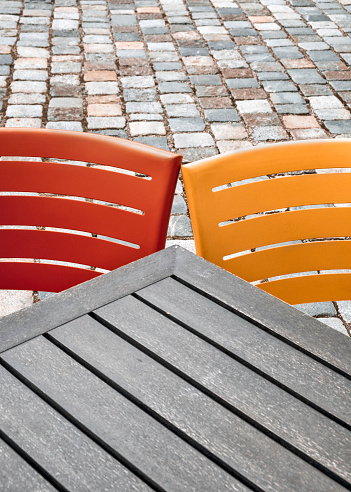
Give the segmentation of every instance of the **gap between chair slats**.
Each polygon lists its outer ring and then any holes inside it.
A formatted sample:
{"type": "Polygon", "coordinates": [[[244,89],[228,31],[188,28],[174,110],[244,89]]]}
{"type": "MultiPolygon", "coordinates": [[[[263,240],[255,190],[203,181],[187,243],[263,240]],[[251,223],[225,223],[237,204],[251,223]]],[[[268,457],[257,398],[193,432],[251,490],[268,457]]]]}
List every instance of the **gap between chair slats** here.
{"type": "Polygon", "coordinates": [[[45,227],[51,227],[81,231],[110,237],[138,244],[142,241],[151,244],[158,239],[154,237],[148,239],[150,227],[154,225],[156,218],[149,214],[142,215],[114,207],[87,202],[53,197],[31,196],[0,196],[0,224],[9,226],[22,225],[45,227]]]}
{"type": "Polygon", "coordinates": [[[93,270],[60,265],[35,263],[9,262],[0,262],[0,289],[30,290],[52,292],[58,292],[101,275],[101,273],[93,270]]]}
{"type": "Polygon", "coordinates": [[[111,270],[129,262],[134,261],[140,257],[140,249],[134,248],[124,245],[103,239],[80,235],[54,231],[32,230],[0,229],[0,258],[31,258],[62,261],[87,265],[108,270],[111,270]]]}
{"type": "Polygon", "coordinates": [[[12,192],[32,192],[75,196],[115,203],[145,211],[150,208],[150,195],[157,194],[160,182],[156,177],[150,180],[138,177],[97,168],[57,163],[42,162],[2,161],[0,165],[0,190],[12,192]]]}
{"type": "Polygon", "coordinates": [[[225,269],[250,282],[293,273],[314,271],[319,270],[330,270],[351,269],[351,240],[336,240],[334,241],[320,241],[296,244],[280,247],[274,247],[270,249],[250,253],[222,262],[225,269]]]}
{"type": "Polygon", "coordinates": [[[299,304],[304,303],[329,301],[333,299],[342,300],[351,300],[351,273],[339,273],[337,274],[323,274],[302,276],[266,282],[256,285],[261,289],[281,299],[290,304],[299,304]]]}
{"type": "Polygon", "coordinates": [[[213,226],[212,230],[216,232],[216,237],[213,241],[209,240],[210,246],[216,240],[216,251],[221,258],[238,252],[245,251],[263,246],[299,240],[319,238],[336,238],[347,237],[351,235],[351,208],[347,207],[341,208],[322,208],[298,210],[266,215],[231,223],[223,227],[213,226]]]}
{"type": "Polygon", "coordinates": [[[252,183],[226,189],[216,192],[208,191],[204,197],[208,209],[212,209],[212,217],[218,219],[217,223],[257,213],[285,208],[310,205],[336,203],[351,203],[351,173],[332,173],[330,174],[310,174],[284,177],[252,183]]]}
{"type": "Polygon", "coordinates": [[[349,138],[336,142],[332,140],[324,141],[310,141],[287,144],[277,144],[260,147],[255,149],[241,150],[231,153],[221,155],[219,160],[218,156],[205,159],[201,162],[201,170],[197,161],[183,166],[183,174],[189,176],[189,181],[203,181],[211,188],[222,186],[227,183],[250,179],[260,176],[264,176],[304,170],[317,169],[347,168],[351,166],[351,156],[349,138]],[[214,164],[216,169],[215,174],[213,170],[214,164]]]}

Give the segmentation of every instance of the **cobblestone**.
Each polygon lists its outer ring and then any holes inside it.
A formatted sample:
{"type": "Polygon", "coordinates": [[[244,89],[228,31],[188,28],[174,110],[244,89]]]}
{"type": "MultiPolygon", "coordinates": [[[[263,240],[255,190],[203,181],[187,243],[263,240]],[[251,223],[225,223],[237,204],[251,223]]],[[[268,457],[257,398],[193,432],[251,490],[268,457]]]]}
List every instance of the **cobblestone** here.
{"type": "MultiPolygon", "coordinates": [[[[125,4],[122,0],[19,0],[15,2],[0,2],[0,125],[57,128],[78,131],[92,131],[130,139],[181,153],[187,162],[270,142],[305,139],[334,138],[351,135],[351,0],[312,1],[308,0],[212,0],[132,0],[125,4]]],[[[180,183],[175,194],[169,231],[170,240],[184,241],[193,248],[191,227],[184,192],[180,183]]],[[[329,312],[319,310],[309,313],[322,319],[326,315],[337,330],[350,326],[351,318],[343,303],[329,305],[329,312]]]]}

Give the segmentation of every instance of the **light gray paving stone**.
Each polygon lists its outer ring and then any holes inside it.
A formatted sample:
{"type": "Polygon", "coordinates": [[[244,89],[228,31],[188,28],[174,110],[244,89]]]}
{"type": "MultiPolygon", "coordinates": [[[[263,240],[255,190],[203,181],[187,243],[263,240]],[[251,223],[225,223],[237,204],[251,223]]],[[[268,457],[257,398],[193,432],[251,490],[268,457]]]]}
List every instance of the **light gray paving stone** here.
{"type": "Polygon", "coordinates": [[[11,87],[13,93],[17,92],[24,93],[45,93],[46,91],[46,83],[41,81],[16,81],[12,82],[11,87]]]}
{"type": "Polygon", "coordinates": [[[77,131],[83,131],[83,130],[81,122],[71,121],[58,121],[54,122],[50,122],[46,124],[46,128],[62,130],[77,131]]]}
{"type": "Polygon", "coordinates": [[[159,89],[161,93],[181,93],[192,92],[192,89],[186,83],[182,82],[160,82],[159,85],[159,89]]]}
{"type": "Polygon", "coordinates": [[[163,121],[163,117],[161,114],[151,113],[133,113],[129,115],[130,122],[131,121],[163,121]]]}
{"type": "Polygon", "coordinates": [[[41,94],[37,93],[32,94],[14,93],[9,98],[8,103],[9,105],[13,104],[18,105],[42,104],[46,102],[46,98],[45,94],[41,94]]]}
{"type": "Polygon", "coordinates": [[[126,121],[124,117],[87,117],[88,129],[96,129],[117,128],[124,128],[126,121]]]}
{"type": "Polygon", "coordinates": [[[179,149],[193,147],[210,147],[215,144],[211,135],[207,133],[179,133],[174,135],[174,139],[175,147],[179,149]]]}
{"type": "Polygon", "coordinates": [[[12,117],[16,117],[23,118],[27,117],[30,118],[34,118],[41,117],[43,113],[43,107],[40,105],[9,105],[6,112],[6,116],[11,118],[12,117]]]}
{"type": "Polygon", "coordinates": [[[294,307],[305,313],[311,316],[336,316],[337,314],[336,308],[332,302],[318,302],[314,303],[311,303],[294,305],[294,307]]]}
{"type": "Polygon", "coordinates": [[[88,82],[85,84],[88,95],[92,95],[113,94],[118,94],[119,92],[118,84],[115,82],[88,82]]]}
{"type": "Polygon", "coordinates": [[[186,214],[187,212],[187,207],[184,198],[179,195],[175,195],[173,201],[171,213],[172,215],[179,214],[186,214]]]}
{"type": "Polygon", "coordinates": [[[171,216],[168,229],[167,235],[170,237],[191,237],[193,236],[191,224],[189,217],[182,215],[177,216],[171,216]]]}
{"type": "Polygon", "coordinates": [[[131,136],[133,137],[141,135],[166,135],[166,131],[163,122],[152,121],[148,122],[147,120],[143,122],[133,122],[129,124],[130,128],[131,136]]]}
{"type": "Polygon", "coordinates": [[[162,113],[162,107],[160,103],[156,102],[127,102],[126,107],[127,114],[128,113],[162,113]]]}
{"type": "Polygon", "coordinates": [[[33,295],[32,291],[10,291],[0,290],[0,318],[7,315],[20,310],[33,304],[33,295]]]}
{"type": "Polygon", "coordinates": [[[39,81],[43,81],[47,80],[48,76],[48,72],[45,70],[15,70],[13,76],[13,80],[28,80],[39,81]]]}
{"type": "Polygon", "coordinates": [[[279,126],[265,126],[263,127],[259,127],[255,128],[253,132],[253,136],[254,140],[259,141],[265,141],[272,140],[276,141],[283,140],[288,140],[288,135],[284,128],[279,126]]]}
{"type": "Polygon", "coordinates": [[[165,107],[167,113],[169,117],[200,117],[200,114],[195,105],[196,104],[166,104],[165,107]]]}
{"type": "Polygon", "coordinates": [[[8,118],[5,124],[5,127],[18,128],[41,128],[42,126],[42,122],[41,118],[26,118],[22,117],[24,118],[8,118]]]}
{"type": "Polygon", "coordinates": [[[246,100],[244,101],[238,101],[237,104],[238,109],[240,113],[268,113],[272,112],[272,109],[267,100],[246,100]]]}
{"type": "Polygon", "coordinates": [[[64,97],[55,97],[57,98],[52,98],[49,103],[49,107],[52,108],[80,108],[83,106],[83,102],[82,98],[64,97]]]}
{"type": "Polygon", "coordinates": [[[319,321],[340,332],[347,336],[348,336],[348,333],[344,325],[340,319],[331,317],[332,318],[317,318],[318,320],[319,321]]]}

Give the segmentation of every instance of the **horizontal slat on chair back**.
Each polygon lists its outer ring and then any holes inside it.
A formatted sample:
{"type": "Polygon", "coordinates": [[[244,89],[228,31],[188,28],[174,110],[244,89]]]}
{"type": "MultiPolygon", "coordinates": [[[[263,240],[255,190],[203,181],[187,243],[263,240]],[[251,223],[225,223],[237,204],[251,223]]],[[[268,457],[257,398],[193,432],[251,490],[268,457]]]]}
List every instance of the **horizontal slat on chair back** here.
{"type": "Polygon", "coordinates": [[[313,302],[322,302],[334,300],[351,300],[351,273],[339,273],[337,274],[313,275],[290,278],[259,284],[258,287],[290,304],[299,304],[313,302]]]}
{"type": "Polygon", "coordinates": [[[75,263],[107,270],[111,270],[125,264],[140,258],[140,250],[118,243],[98,238],[56,231],[34,230],[0,229],[0,258],[36,258],[39,251],[41,259],[75,263]]]}
{"type": "Polygon", "coordinates": [[[44,162],[2,161],[0,165],[0,192],[33,192],[51,194],[67,195],[92,199],[118,204],[146,211],[150,207],[149,198],[155,194],[157,199],[157,194],[161,184],[157,175],[151,179],[146,179],[136,176],[124,174],[110,170],[71,164],[44,162]]]}
{"type": "Polygon", "coordinates": [[[82,201],[53,197],[21,196],[0,196],[0,223],[4,225],[34,226],[41,227],[52,227],[103,235],[138,244],[140,237],[147,232],[146,216],[113,207],[82,201]]]}
{"type": "Polygon", "coordinates": [[[311,272],[319,270],[338,270],[351,269],[351,240],[339,240],[327,241],[320,241],[292,244],[275,248],[271,248],[250,253],[230,259],[224,262],[226,269],[251,282],[273,277],[283,276],[291,273],[306,272],[311,272]]]}
{"type": "Polygon", "coordinates": [[[101,275],[101,273],[87,269],[76,268],[68,266],[36,263],[6,262],[0,262],[0,289],[28,290],[54,292],[58,292],[101,275]]]}
{"type": "Polygon", "coordinates": [[[212,206],[214,210],[212,221],[218,223],[257,213],[266,212],[287,208],[322,204],[351,203],[351,173],[328,173],[324,174],[310,174],[282,177],[237,186],[212,193],[212,200],[207,206],[212,206]]]}
{"type": "Polygon", "coordinates": [[[284,212],[273,214],[263,215],[253,218],[230,223],[227,225],[218,228],[217,238],[218,242],[218,246],[217,250],[221,256],[225,256],[265,246],[294,241],[317,238],[340,237],[346,237],[351,236],[351,208],[347,207],[326,207],[324,208],[308,209],[284,212]]]}
{"type": "Polygon", "coordinates": [[[20,128],[2,128],[0,134],[0,156],[22,156],[74,160],[128,169],[135,172],[149,175],[154,171],[158,163],[172,162],[177,157],[166,151],[135,142],[118,138],[86,133],[41,129],[36,131],[32,129],[20,128]]]}

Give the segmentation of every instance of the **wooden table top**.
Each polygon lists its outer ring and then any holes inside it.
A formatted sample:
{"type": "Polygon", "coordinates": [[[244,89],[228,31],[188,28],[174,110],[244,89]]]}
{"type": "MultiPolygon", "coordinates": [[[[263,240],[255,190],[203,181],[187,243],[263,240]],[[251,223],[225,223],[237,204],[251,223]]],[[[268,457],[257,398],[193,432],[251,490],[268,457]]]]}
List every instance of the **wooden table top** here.
{"type": "Polygon", "coordinates": [[[119,491],[288,491],[327,492],[351,490],[351,341],[341,334],[178,246],[167,249],[61,293],[24,310],[0,319],[0,488],[1,492],[86,491],[106,492],[119,491]]]}

